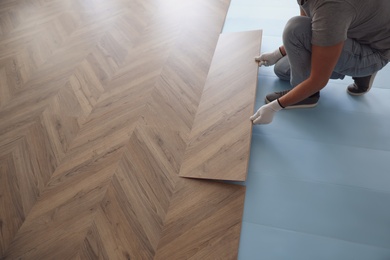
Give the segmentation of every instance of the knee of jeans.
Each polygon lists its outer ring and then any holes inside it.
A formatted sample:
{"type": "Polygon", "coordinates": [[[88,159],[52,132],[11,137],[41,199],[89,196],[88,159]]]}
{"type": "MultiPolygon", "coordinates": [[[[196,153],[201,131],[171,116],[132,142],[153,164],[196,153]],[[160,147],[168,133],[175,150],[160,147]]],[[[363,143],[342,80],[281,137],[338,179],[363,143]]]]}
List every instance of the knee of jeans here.
{"type": "Polygon", "coordinates": [[[283,40],[284,44],[288,43],[289,42],[296,42],[295,38],[296,39],[297,39],[303,36],[306,36],[307,38],[311,38],[311,18],[303,16],[295,16],[297,17],[292,17],[287,23],[284,29],[283,34],[283,40]]]}
{"type": "Polygon", "coordinates": [[[274,66],[274,72],[280,79],[288,81],[290,80],[290,65],[288,56],[285,56],[279,60],[274,66]]]}
{"type": "Polygon", "coordinates": [[[289,81],[290,79],[290,70],[289,65],[287,68],[285,64],[277,63],[276,63],[274,67],[274,71],[275,75],[279,77],[282,80],[289,81]]]}

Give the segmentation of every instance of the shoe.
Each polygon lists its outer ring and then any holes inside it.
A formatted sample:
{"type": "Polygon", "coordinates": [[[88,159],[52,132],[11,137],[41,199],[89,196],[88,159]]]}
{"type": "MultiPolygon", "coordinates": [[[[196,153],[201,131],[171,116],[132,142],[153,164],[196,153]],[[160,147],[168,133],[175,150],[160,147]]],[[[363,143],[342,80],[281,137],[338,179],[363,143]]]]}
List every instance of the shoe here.
{"type": "Polygon", "coordinates": [[[375,77],[377,73],[376,71],[374,74],[368,76],[362,77],[353,77],[354,81],[355,82],[347,87],[347,91],[350,95],[359,96],[364,94],[368,92],[371,88],[375,77]]]}
{"type": "MultiPolygon", "coordinates": [[[[320,97],[320,92],[317,92],[311,96],[295,104],[285,107],[285,109],[300,108],[308,108],[315,107],[317,104],[320,97]]],[[[271,102],[279,98],[280,98],[289,92],[291,90],[283,90],[285,91],[271,93],[266,96],[265,101],[267,103],[271,102]]]]}

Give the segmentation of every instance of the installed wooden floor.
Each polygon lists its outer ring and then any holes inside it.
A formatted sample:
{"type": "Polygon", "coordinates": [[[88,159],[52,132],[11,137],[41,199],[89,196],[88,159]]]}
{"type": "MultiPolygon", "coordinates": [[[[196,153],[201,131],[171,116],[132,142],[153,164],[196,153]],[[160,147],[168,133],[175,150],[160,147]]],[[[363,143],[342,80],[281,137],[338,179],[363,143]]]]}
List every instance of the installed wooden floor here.
{"type": "Polygon", "coordinates": [[[229,4],[229,0],[28,0],[1,0],[0,5],[0,258],[12,259],[236,259],[245,191],[242,186],[181,178],[179,173],[209,68],[229,4]]]}

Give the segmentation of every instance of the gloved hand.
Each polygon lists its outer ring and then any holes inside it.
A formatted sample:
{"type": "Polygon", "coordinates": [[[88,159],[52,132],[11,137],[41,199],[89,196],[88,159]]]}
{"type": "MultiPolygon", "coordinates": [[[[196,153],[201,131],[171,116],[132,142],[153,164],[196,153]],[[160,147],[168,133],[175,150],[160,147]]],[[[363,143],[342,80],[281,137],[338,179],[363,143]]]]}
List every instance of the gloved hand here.
{"type": "Polygon", "coordinates": [[[276,51],[261,54],[260,56],[255,56],[255,61],[259,62],[259,66],[263,66],[261,65],[267,66],[271,66],[276,64],[276,62],[280,60],[283,56],[279,48],[275,50],[276,51]]]}
{"type": "Polygon", "coordinates": [[[257,112],[252,116],[250,118],[253,122],[253,124],[268,124],[272,122],[275,113],[280,110],[284,108],[279,104],[278,100],[275,100],[259,108],[257,112]]]}

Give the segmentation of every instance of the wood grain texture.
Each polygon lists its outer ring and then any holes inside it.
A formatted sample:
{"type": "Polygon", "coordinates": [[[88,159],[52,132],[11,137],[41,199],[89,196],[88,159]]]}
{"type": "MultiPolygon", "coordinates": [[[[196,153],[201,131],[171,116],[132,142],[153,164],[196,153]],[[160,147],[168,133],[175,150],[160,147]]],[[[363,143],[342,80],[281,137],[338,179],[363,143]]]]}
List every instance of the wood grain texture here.
{"type": "Polygon", "coordinates": [[[245,193],[245,186],[241,186],[212,182],[188,179],[181,179],[173,197],[171,203],[166,219],[159,245],[156,254],[155,259],[230,259],[237,259],[240,233],[241,227],[245,193]]]}
{"type": "Polygon", "coordinates": [[[245,189],[240,186],[190,180],[178,177],[211,62],[229,5],[229,0],[118,0],[106,1],[84,0],[1,0],[0,5],[0,259],[177,259],[182,256],[194,259],[216,259],[218,254],[228,259],[237,255],[244,193],[245,189]]]}
{"type": "Polygon", "coordinates": [[[252,124],[249,118],[253,113],[257,82],[258,65],[252,59],[258,54],[261,41],[262,30],[253,31],[223,34],[220,36],[194,122],[190,136],[190,140],[180,172],[180,176],[186,177],[212,179],[242,181],[246,179],[249,158],[252,124]]]}

